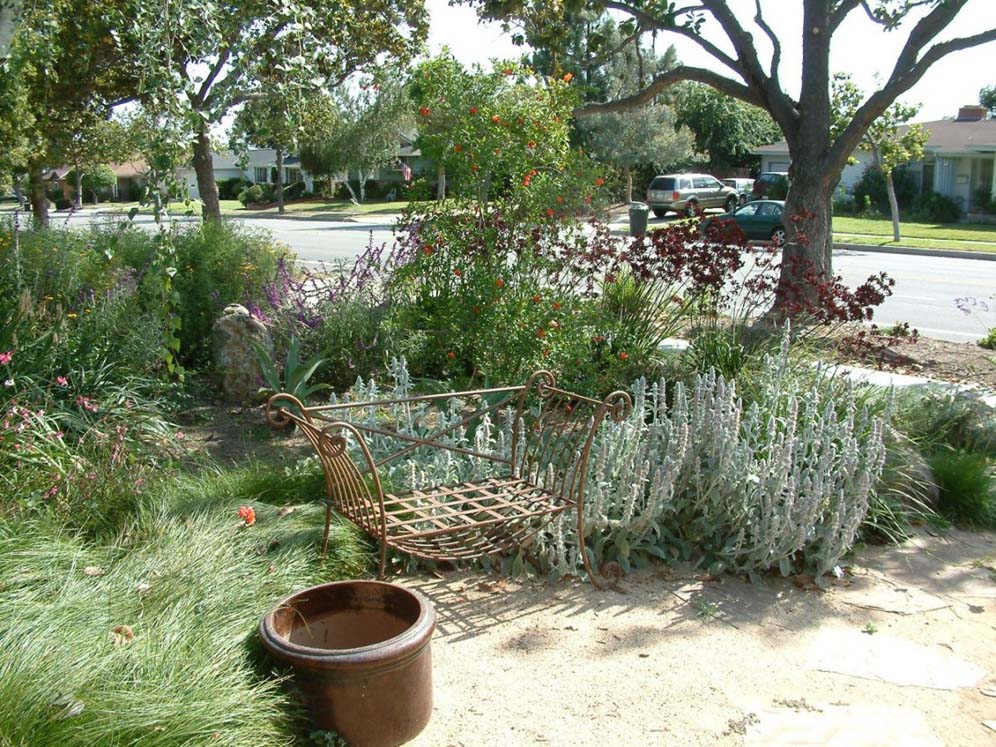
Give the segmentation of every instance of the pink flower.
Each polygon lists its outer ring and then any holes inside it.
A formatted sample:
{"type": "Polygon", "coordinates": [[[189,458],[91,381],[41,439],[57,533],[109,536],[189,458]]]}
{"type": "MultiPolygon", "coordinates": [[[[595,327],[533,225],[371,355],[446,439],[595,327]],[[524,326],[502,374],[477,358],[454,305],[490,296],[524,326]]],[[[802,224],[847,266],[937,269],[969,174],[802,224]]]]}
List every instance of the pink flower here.
{"type": "Polygon", "coordinates": [[[55,381],[58,386],[63,387],[68,387],[68,381],[65,376],[57,376],[55,381]]]}
{"type": "Polygon", "coordinates": [[[5,365],[9,364],[13,357],[14,351],[8,351],[0,354],[0,365],[5,365]]]}

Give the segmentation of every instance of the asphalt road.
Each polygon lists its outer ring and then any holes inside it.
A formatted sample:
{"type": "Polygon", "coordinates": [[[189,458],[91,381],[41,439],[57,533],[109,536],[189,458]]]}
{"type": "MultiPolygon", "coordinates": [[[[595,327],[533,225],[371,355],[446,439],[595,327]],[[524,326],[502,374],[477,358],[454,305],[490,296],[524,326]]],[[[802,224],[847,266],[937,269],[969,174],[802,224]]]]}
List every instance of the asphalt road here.
{"type": "MultiPolygon", "coordinates": [[[[875,322],[882,326],[905,321],[925,335],[960,342],[976,341],[988,327],[996,326],[996,313],[982,320],[966,316],[955,307],[955,299],[962,296],[985,298],[996,292],[996,262],[944,257],[929,257],[849,250],[837,250],[833,257],[834,270],[850,285],[860,283],[870,275],[884,271],[896,280],[894,295],[885,301],[876,314],[875,322]]],[[[371,241],[378,243],[393,241],[392,225],[387,222],[360,223],[270,218],[242,220],[251,225],[272,231],[277,239],[289,245],[308,264],[329,263],[335,264],[354,257],[365,249],[371,241]]],[[[92,218],[88,216],[74,216],[67,224],[76,225],[92,218]]],[[[139,218],[140,222],[150,223],[151,219],[139,218]]]]}

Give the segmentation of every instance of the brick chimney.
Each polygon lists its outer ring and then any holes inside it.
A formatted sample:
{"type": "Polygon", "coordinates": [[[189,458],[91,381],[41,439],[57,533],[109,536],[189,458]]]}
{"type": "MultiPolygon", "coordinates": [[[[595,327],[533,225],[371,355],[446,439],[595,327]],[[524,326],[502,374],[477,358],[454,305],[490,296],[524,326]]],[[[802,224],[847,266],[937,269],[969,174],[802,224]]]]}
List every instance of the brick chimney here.
{"type": "Polygon", "coordinates": [[[973,105],[967,105],[960,107],[958,114],[955,121],[964,122],[985,120],[987,112],[986,107],[975,104],[973,105]]]}

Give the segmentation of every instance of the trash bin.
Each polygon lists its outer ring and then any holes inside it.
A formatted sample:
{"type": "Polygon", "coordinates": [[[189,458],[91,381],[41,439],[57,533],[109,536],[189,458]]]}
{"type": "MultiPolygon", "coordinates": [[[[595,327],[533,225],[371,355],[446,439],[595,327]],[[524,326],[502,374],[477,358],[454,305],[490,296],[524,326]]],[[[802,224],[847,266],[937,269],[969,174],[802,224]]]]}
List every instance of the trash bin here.
{"type": "Polygon", "coordinates": [[[631,236],[638,236],[645,235],[647,231],[649,208],[646,204],[638,202],[632,202],[629,207],[629,232],[631,236]]]}

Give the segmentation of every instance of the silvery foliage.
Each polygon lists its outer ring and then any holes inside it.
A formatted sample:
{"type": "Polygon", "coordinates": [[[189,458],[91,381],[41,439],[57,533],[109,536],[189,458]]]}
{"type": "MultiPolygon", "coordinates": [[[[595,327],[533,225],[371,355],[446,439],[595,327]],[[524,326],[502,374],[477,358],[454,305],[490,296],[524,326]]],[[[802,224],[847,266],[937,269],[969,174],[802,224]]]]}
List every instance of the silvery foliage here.
{"type": "MultiPolygon", "coordinates": [[[[789,337],[787,332],[779,354],[765,357],[758,381],[759,390],[748,406],[738,392],[735,384],[710,371],[688,383],[639,380],[633,384],[634,413],[622,423],[606,422],[598,434],[591,457],[584,505],[586,543],[596,565],[612,559],[627,568],[651,555],[689,559],[748,574],[777,567],[787,574],[801,563],[819,575],[832,570],[853,543],[868,508],[869,497],[885,462],[884,418],[859,405],[853,385],[821,374],[800,375],[789,362],[789,337]]],[[[482,459],[424,447],[382,469],[382,479],[395,489],[417,488],[487,477],[499,466],[482,459]]],[[[580,569],[575,517],[568,513],[539,537],[530,551],[555,573],[574,574],[580,569]]],[[[472,433],[460,427],[446,442],[508,457],[511,439],[511,412],[505,412],[494,422],[486,417],[472,433]]],[[[392,422],[402,432],[425,437],[425,406],[400,405],[363,409],[369,424],[392,422]]],[[[412,387],[403,359],[391,362],[391,390],[381,391],[374,382],[358,382],[348,397],[351,401],[409,396],[412,387]]],[[[462,401],[450,399],[429,422],[433,431],[458,422],[465,412],[462,401]]],[[[373,435],[367,441],[376,459],[398,448],[397,440],[373,435]]]]}

